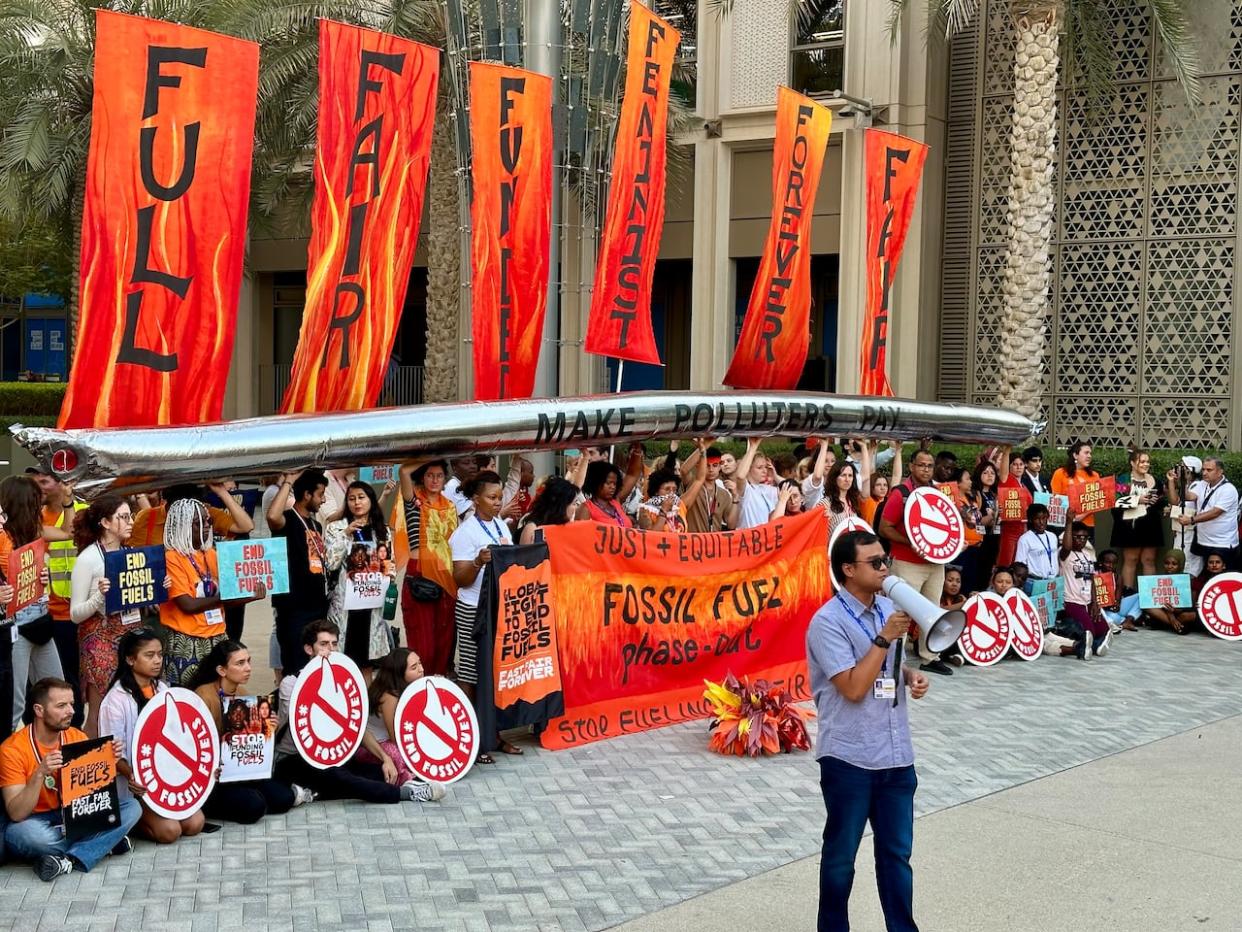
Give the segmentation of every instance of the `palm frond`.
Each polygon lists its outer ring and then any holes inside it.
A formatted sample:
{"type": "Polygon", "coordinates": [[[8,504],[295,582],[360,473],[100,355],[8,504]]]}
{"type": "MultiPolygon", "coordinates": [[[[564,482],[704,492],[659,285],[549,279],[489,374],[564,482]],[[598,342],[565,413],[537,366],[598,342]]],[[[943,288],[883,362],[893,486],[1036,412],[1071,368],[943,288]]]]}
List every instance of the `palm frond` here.
{"type": "Polygon", "coordinates": [[[1179,0],[1149,0],[1149,7],[1155,32],[1160,41],[1162,50],[1167,59],[1174,74],[1184,91],[1188,102],[1195,104],[1202,100],[1201,75],[1197,44],[1191,32],[1186,14],[1186,3],[1179,0]]]}

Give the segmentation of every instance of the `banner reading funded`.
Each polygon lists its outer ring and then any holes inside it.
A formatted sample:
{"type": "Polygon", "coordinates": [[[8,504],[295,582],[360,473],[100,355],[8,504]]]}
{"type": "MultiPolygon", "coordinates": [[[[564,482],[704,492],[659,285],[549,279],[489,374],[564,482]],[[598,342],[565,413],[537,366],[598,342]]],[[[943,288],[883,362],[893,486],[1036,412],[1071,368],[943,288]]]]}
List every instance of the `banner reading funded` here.
{"type": "Polygon", "coordinates": [[[308,252],[306,304],[290,381],[281,413],[357,410],[375,406],[381,392],[404,303],[419,229],[428,170],[439,73],[439,50],[392,35],[320,19],[319,99],[312,229],[308,252]]]}
{"type": "Polygon", "coordinates": [[[545,529],[553,577],[553,607],[566,714],[550,722],[540,739],[545,748],[563,748],[709,715],[702,693],[704,680],[718,682],[730,673],[783,684],[796,701],[810,696],[805,659],[805,634],[810,618],[826,599],[829,588],[826,524],[820,515],[812,513],[745,530],[710,534],[661,534],[580,521],[545,529]]]}
{"type": "Polygon", "coordinates": [[[258,44],[166,22],[97,9],[91,137],[86,169],[80,256],[80,312],[73,365],[59,420],[61,428],[195,424],[219,420],[232,353],[246,235],[259,55],[258,44]]]}
{"type": "Polygon", "coordinates": [[[642,363],[661,364],[651,321],[651,284],[662,232],[665,210],[667,113],[672,66],[681,33],[635,0],[630,5],[625,89],[614,146],[611,182],[605,224],[599,249],[585,347],[588,352],[642,363]]]}
{"type": "Polygon", "coordinates": [[[742,388],[794,390],[802,376],[809,344],[811,297],[810,258],[813,209],[833,117],[830,109],[785,87],[779,87],[773,162],[773,208],[767,239],[734,356],[723,382],[728,385],[742,388]]]}
{"type": "Polygon", "coordinates": [[[549,280],[552,168],[552,77],[498,64],[470,62],[470,124],[472,144],[472,325],[475,398],[481,400],[529,397],[533,390],[544,323],[549,280]]]}
{"type": "Polygon", "coordinates": [[[926,145],[899,135],[869,128],[865,130],[866,215],[867,237],[865,258],[867,282],[866,309],[863,322],[860,393],[866,395],[893,396],[886,369],[886,349],[889,332],[891,289],[910,223],[922,170],[928,150],[926,145]]]}

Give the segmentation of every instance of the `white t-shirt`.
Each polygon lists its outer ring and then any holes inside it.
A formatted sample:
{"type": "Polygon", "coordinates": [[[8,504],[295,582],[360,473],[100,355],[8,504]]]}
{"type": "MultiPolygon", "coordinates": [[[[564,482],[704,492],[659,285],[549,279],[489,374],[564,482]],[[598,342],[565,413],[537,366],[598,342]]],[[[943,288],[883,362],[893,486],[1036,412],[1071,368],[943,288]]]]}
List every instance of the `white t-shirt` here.
{"type": "Polygon", "coordinates": [[[1092,544],[1087,544],[1083,551],[1071,551],[1066,559],[1060,562],[1061,574],[1065,579],[1065,602],[1080,605],[1090,605],[1094,595],[1095,554],[1092,544]]]}
{"type": "Polygon", "coordinates": [[[779,491],[777,487],[747,482],[742,497],[738,529],[744,529],[758,526],[768,522],[779,500],[779,491]]]}
{"type": "Polygon", "coordinates": [[[446,483],[442,493],[454,503],[459,518],[469,512],[473,507],[473,502],[460,492],[461,482],[457,477],[453,476],[446,483]]]}
{"type": "Polygon", "coordinates": [[[1219,508],[1224,512],[1215,518],[1194,524],[1197,542],[1203,547],[1232,548],[1239,546],[1238,521],[1239,496],[1236,488],[1227,479],[1221,479],[1213,489],[1205,480],[1198,480],[1191,484],[1189,491],[1198,495],[1194,504],[1198,512],[1219,508]]]}
{"type": "MultiPolygon", "coordinates": [[[[452,535],[449,540],[453,561],[473,561],[482,549],[499,545],[512,544],[512,539],[506,523],[497,517],[485,523],[476,515],[462,522],[452,535]]],[[[471,607],[476,607],[480,597],[484,571],[481,567],[472,585],[458,588],[458,600],[471,607]]]]}
{"type": "Polygon", "coordinates": [[[1041,535],[1032,530],[1028,530],[1018,540],[1015,555],[1016,561],[1025,563],[1028,568],[1029,574],[1032,578],[1048,579],[1056,577],[1058,569],[1057,564],[1060,541],[1056,534],[1046,531],[1041,535]]]}
{"type": "MultiPolygon", "coordinates": [[[[99,716],[99,734],[122,739],[126,758],[132,767],[133,761],[129,759],[134,731],[139,713],[136,701],[118,682],[110,688],[100,703],[99,716]]],[[[123,800],[132,796],[127,780],[123,778],[117,780],[118,797],[123,800]]],[[[163,681],[158,679],[153,682],[155,689],[155,696],[147,702],[155,701],[169,687],[163,681]]]]}

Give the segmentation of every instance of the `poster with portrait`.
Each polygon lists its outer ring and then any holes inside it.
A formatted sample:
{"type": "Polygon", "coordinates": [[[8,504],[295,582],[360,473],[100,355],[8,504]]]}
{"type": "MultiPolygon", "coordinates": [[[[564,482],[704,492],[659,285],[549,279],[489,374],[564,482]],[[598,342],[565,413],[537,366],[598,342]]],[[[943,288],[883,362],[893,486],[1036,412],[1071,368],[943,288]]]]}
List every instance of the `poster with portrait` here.
{"type": "Polygon", "coordinates": [[[387,541],[379,542],[351,540],[345,557],[344,596],[343,606],[346,611],[378,608],[383,606],[384,600],[395,565],[393,561],[391,546],[387,541]]]}
{"type": "Polygon", "coordinates": [[[222,696],[221,767],[220,783],[271,778],[274,760],[274,737],[276,726],[271,696],[222,696]]]}

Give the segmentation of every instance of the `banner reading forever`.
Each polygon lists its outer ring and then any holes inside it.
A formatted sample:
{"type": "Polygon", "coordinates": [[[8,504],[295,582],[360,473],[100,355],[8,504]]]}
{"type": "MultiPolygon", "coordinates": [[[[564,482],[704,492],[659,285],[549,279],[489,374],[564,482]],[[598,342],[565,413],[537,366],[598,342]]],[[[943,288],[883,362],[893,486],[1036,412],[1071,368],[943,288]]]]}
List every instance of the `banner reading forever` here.
{"type": "Polygon", "coordinates": [[[810,618],[828,597],[827,522],[816,512],[744,530],[711,534],[660,534],[585,522],[545,528],[550,555],[565,715],[552,720],[540,739],[545,748],[563,748],[709,715],[702,693],[704,680],[719,681],[731,673],[783,684],[796,701],[810,697],[805,658],[805,635],[810,618]]]}
{"type": "Polygon", "coordinates": [[[831,110],[785,87],[779,87],[773,160],[773,208],[767,239],[733,360],[723,381],[727,385],[746,388],[790,390],[796,388],[803,372],[809,344],[811,299],[810,240],[814,204],[832,121],[831,110]]]}
{"type": "Polygon", "coordinates": [[[380,396],[404,302],[417,239],[427,178],[439,71],[439,50],[387,34],[320,19],[319,98],[314,194],[305,309],[290,381],[281,413],[373,408],[380,396]]]}
{"type": "Polygon", "coordinates": [[[472,322],[475,399],[482,400],[529,397],[533,390],[544,323],[549,278],[552,166],[552,78],[504,65],[470,62],[470,123],[472,143],[472,322]]]}
{"type": "Polygon", "coordinates": [[[651,285],[665,214],[667,112],[672,64],[681,33],[635,0],[630,5],[626,81],[615,141],[607,214],[598,255],[585,347],[588,352],[642,363],[661,364],[651,322],[651,285]]]}
{"type": "Polygon", "coordinates": [[[922,170],[928,150],[926,145],[898,135],[873,129],[865,129],[866,214],[867,238],[865,255],[867,283],[866,311],[863,323],[860,394],[893,396],[886,372],[886,349],[889,325],[891,288],[910,223],[922,170]]]}
{"type": "Polygon", "coordinates": [[[232,353],[246,235],[259,52],[257,44],[171,23],[97,10],[93,107],[81,235],[80,312],[74,361],[59,420],[60,428],[194,424],[219,420],[232,353]]]}

